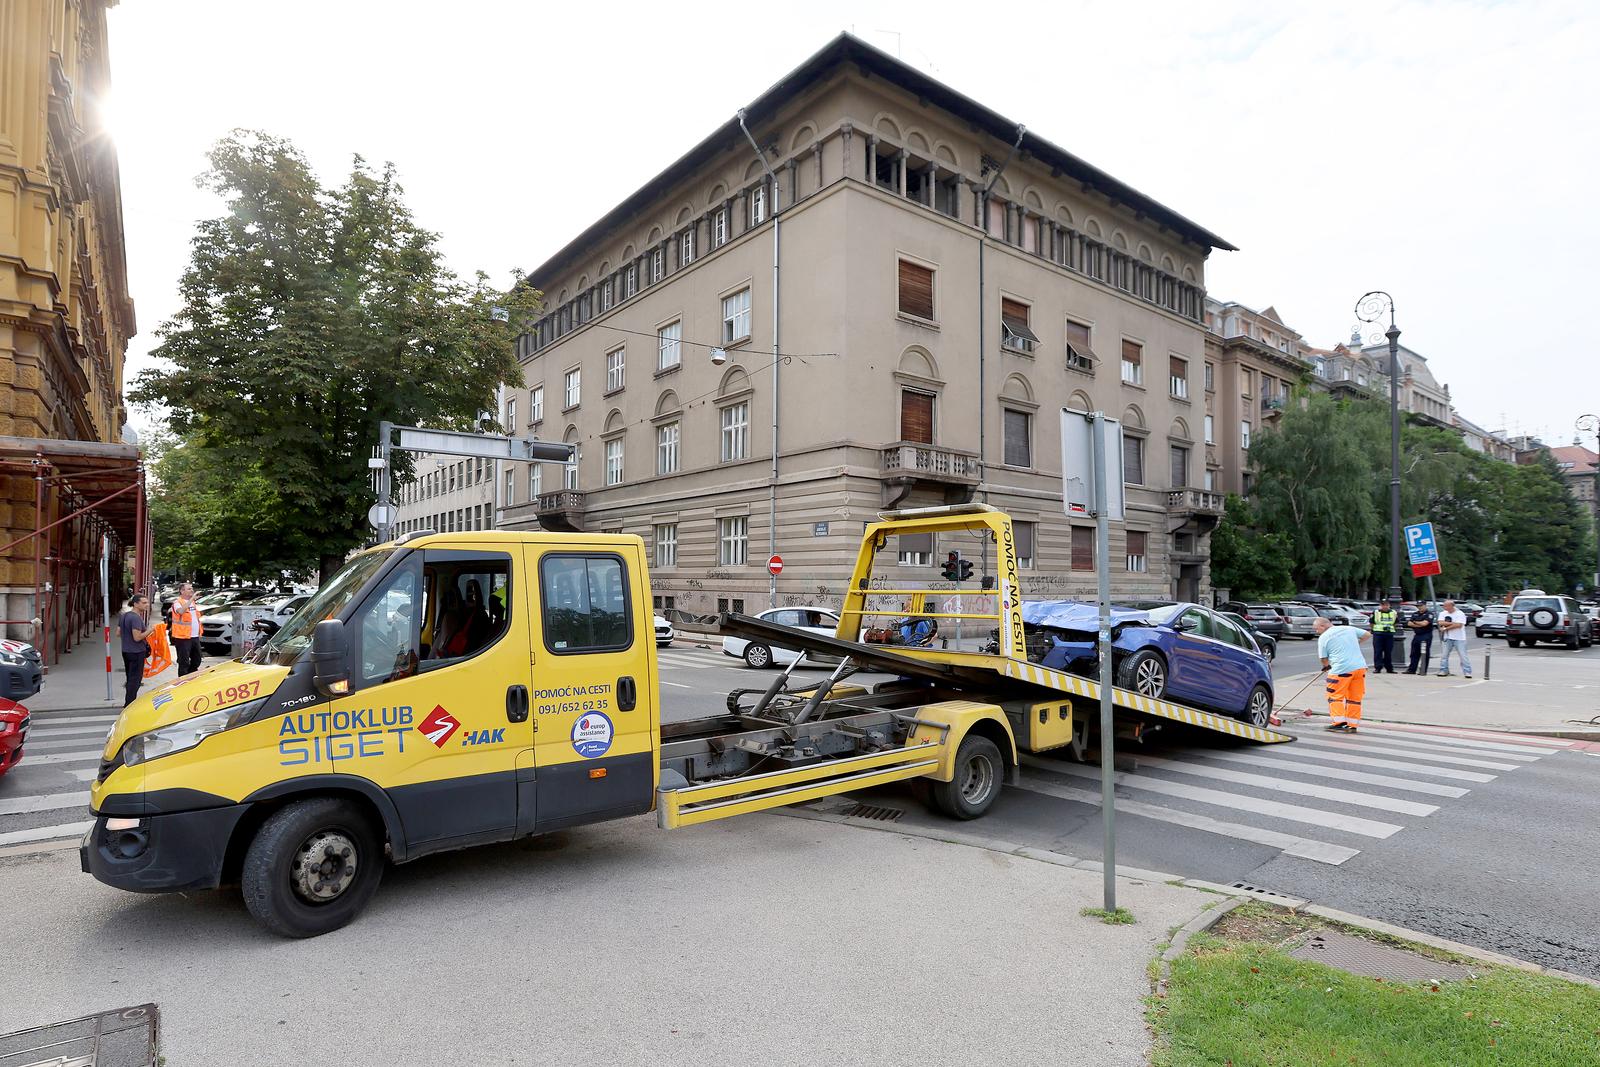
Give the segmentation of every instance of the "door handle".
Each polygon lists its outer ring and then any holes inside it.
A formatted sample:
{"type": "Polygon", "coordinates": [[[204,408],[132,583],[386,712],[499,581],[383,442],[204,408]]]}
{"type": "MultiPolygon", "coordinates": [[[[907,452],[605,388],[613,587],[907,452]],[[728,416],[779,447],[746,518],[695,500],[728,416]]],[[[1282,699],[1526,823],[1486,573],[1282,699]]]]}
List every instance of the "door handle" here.
{"type": "Polygon", "coordinates": [[[527,687],[520,685],[508,686],[506,697],[506,710],[507,720],[512,723],[518,723],[525,722],[529,715],[529,699],[527,687]]]}
{"type": "Polygon", "coordinates": [[[624,712],[633,710],[637,702],[637,691],[634,679],[630,676],[620,677],[617,683],[617,700],[619,710],[624,712]]]}

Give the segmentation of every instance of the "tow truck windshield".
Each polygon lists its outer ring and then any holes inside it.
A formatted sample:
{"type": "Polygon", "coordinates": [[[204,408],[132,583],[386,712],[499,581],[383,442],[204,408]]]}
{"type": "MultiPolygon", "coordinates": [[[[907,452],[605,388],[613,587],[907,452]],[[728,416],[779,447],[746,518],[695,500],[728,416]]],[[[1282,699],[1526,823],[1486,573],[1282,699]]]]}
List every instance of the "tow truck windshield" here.
{"type": "Polygon", "coordinates": [[[319,622],[337,616],[375,573],[387,562],[394,549],[365,552],[348,561],[288,622],[250,657],[250,662],[283,666],[294,664],[310,645],[314,629],[319,622]]]}

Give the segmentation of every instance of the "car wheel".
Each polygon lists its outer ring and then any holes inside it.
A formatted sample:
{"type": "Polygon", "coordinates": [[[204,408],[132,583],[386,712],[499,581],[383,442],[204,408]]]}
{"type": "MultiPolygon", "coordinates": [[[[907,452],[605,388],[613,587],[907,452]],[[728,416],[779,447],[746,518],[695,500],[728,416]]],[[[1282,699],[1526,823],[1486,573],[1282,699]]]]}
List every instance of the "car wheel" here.
{"type": "Polygon", "coordinates": [[[1270,725],[1272,705],[1270,694],[1266,686],[1259,684],[1252,689],[1244,712],[1240,717],[1251,725],[1259,727],[1266,727],[1270,725]]]}
{"type": "Polygon", "coordinates": [[[978,818],[986,812],[1000,792],[1004,782],[1005,764],[998,746],[986,737],[970,733],[963,740],[956,753],[952,782],[931,782],[931,798],[935,807],[949,816],[964,820],[978,818]]]}
{"type": "Polygon", "coordinates": [[[248,910],[261,924],[282,937],[300,938],[315,936],[340,928],[356,917],[376,893],[384,865],[382,840],[368,818],[352,804],[329,796],[293,802],[270,816],[248,846],[241,873],[241,890],[248,910]]]}
{"type": "Polygon", "coordinates": [[[1481,628],[1475,628],[1474,631],[1475,636],[1481,639],[1485,636],[1484,630],[1481,628]]]}
{"type": "Polygon", "coordinates": [[[1577,632],[1572,632],[1567,636],[1565,641],[1566,647],[1570,650],[1576,650],[1580,648],[1580,640],[1577,632]]]}
{"type": "Polygon", "coordinates": [[[1167,662],[1157,653],[1145,648],[1126,658],[1119,667],[1117,674],[1119,686],[1143,696],[1158,699],[1165,699],[1167,662]]]}
{"type": "Polygon", "coordinates": [[[752,642],[746,646],[743,657],[748,667],[755,669],[765,669],[773,666],[773,657],[770,649],[763,644],[752,642]]]}

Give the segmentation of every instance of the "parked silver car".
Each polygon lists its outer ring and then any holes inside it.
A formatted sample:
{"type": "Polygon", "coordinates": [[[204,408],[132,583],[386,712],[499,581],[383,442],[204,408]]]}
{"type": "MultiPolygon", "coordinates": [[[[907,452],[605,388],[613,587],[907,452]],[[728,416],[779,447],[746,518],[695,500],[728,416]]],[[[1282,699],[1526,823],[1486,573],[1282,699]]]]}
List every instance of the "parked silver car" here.
{"type": "Polygon", "coordinates": [[[1275,605],[1285,618],[1285,637],[1297,637],[1305,639],[1316,639],[1315,623],[1319,615],[1317,609],[1307,604],[1295,602],[1286,602],[1275,605]]]}

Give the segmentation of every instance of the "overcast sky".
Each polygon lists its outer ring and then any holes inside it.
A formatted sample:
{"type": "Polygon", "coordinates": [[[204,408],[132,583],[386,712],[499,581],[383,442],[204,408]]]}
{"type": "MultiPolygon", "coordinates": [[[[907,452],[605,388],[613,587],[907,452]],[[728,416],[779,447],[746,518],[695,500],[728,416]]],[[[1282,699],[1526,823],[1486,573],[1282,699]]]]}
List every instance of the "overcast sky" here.
{"type": "Polygon", "coordinates": [[[240,4],[201,0],[133,0],[110,12],[114,97],[107,110],[120,151],[130,272],[141,332],[130,347],[130,374],[148,365],[158,325],[173,313],[194,220],[217,210],[193,184],[209,144],[235,126],[261,129],[297,142],[327,179],[338,180],[354,153],[395,163],[417,218],[437,233],[455,270],[507,280],[512,267],[532,268],[842,30],[850,30],[1174,208],[1243,249],[1213,254],[1206,275],[1211,295],[1278,312],[1317,346],[1348,340],[1356,298],[1371,288],[1395,294],[1403,343],[1422,353],[1467,419],[1567,444],[1577,415],[1600,410],[1600,352],[1593,335],[1600,225],[1593,189],[1600,162],[1593,84],[1600,57],[1600,4],[1590,0],[1488,3],[1400,0],[1307,5],[1270,0],[1015,3],[991,8],[954,3],[660,4],[613,5],[333,0],[240,4]]]}

